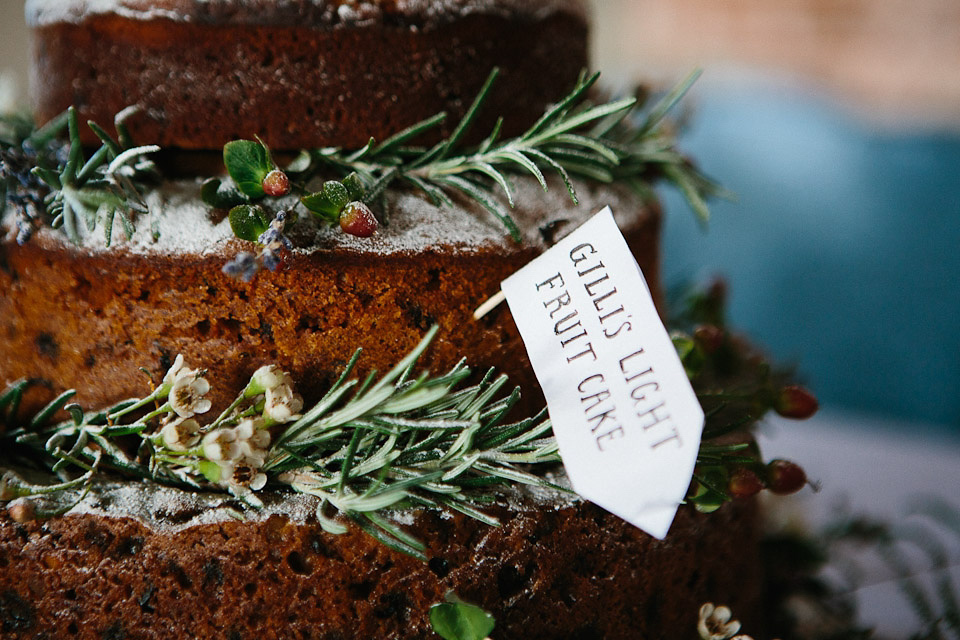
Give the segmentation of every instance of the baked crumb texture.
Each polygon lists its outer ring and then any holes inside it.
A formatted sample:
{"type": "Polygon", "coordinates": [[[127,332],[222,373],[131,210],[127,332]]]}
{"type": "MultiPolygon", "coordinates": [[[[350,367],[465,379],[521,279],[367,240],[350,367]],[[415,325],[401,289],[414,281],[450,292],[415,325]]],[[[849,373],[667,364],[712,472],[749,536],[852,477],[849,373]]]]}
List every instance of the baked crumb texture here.
{"type": "Polygon", "coordinates": [[[445,517],[433,512],[418,512],[408,529],[428,545],[427,563],[392,551],[355,527],[343,536],[328,535],[316,524],[298,524],[276,514],[258,522],[228,522],[195,526],[173,534],[154,532],[132,518],[77,514],[19,526],[0,514],[0,622],[6,638],[180,638],[275,639],[429,638],[428,607],[443,600],[448,590],[491,611],[497,618],[496,638],[633,640],[677,637],[678,630],[693,630],[701,602],[724,601],[753,629],[756,624],[748,614],[759,599],[756,514],[752,501],[729,504],[710,517],[682,508],[667,540],[661,543],[589,502],[552,510],[530,505],[489,509],[502,519],[503,527],[490,527],[460,515],[445,517]]]}
{"type": "MultiPolygon", "coordinates": [[[[441,333],[419,364],[437,373],[450,369],[463,357],[479,373],[494,366],[524,390],[522,411],[537,412],[544,403],[516,327],[505,303],[479,321],[472,319],[475,308],[498,291],[502,280],[534,258],[543,248],[526,244],[435,245],[411,251],[360,251],[346,247],[289,252],[277,272],[264,272],[249,284],[232,279],[220,272],[227,256],[247,248],[247,242],[232,240],[215,252],[136,252],[117,247],[106,251],[78,248],[45,234],[20,247],[10,240],[0,242],[0,366],[0,382],[8,383],[20,378],[38,378],[48,383],[27,397],[22,411],[36,410],[55,393],[72,388],[78,390],[77,401],[91,409],[147,392],[151,382],[139,369],[145,366],[158,382],[179,353],[193,367],[208,369],[214,412],[227,406],[259,366],[273,363],[290,372],[308,403],[318,400],[360,346],[364,349],[355,374],[362,376],[374,369],[385,373],[414,347],[432,325],[439,324],[441,333]]],[[[660,209],[635,206],[632,222],[623,230],[658,299],[660,209]]]]}
{"type": "MultiPolygon", "coordinates": [[[[503,72],[476,127],[477,140],[489,132],[498,116],[505,116],[504,135],[518,135],[573,86],[580,71],[587,66],[587,25],[581,11],[554,10],[541,15],[527,11],[462,13],[442,22],[424,24],[421,17],[387,13],[372,21],[332,26],[320,18],[289,16],[266,25],[235,20],[188,22],[161,17],[136,21],[111,12],[80,15],[80,19],[45,22],[33,29],[34,55],[32,74],[35,114],[44,123],[71,105],[79,108],[81,122],[90,119],[108,127],[117,112],[134,103],[143,111],[129,122],[135,141],[171,148],[219,150],[229,140],[259,136],[275,151],[329,146],[362,147],[372,137],[379,141],[423,119],[445,110],[450,116],[433,137],[450,134],[495,65],[503,72]]],[[[86,143],[98,143],[85,126],[86,143]]],[[[237,12],[243,13],[245,4],[235,2],[237,12]]]]}

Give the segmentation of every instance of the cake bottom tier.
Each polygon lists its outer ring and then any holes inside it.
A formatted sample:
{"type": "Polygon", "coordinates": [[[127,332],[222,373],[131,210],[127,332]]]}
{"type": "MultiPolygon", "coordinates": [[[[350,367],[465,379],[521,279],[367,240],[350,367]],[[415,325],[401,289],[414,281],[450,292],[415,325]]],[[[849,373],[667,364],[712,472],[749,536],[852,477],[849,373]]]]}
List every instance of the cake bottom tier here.
{"type": "MultiPolygon", "coordinates": [[[[214,518],[209,507],[153,507],[152,520],[94,510],[22,525],[0,515],[0,627],[5,638],[216,638],[265,640],[279,638],[352,639],[379,638],[436,638],[429,625],[429,607],[451,592],[492,612],[497,622],[495,639],[644,639],[695,637],[698,609],[706,600],[730,605],[748,626],[759,598],[758,529],[754,502],[731,503],[709,517],[682,507],[667,539],[660,542],[589,502],[543,505],[531,499],[505,502],[486,509],[503,523],[497,528],[463,517],[422,510],[398,515],[398,522],[427,545],[427,562],[391,550],[355,527],[339,537],[325,532],[311,517],[284,516],[274,510],[247,521],[214,518]]],[[[127,494],[142,497],[138,510],[151,501],[141,484],[127,494]]],[[[109,504],[110,493],[98,498],[109,504]]]]}

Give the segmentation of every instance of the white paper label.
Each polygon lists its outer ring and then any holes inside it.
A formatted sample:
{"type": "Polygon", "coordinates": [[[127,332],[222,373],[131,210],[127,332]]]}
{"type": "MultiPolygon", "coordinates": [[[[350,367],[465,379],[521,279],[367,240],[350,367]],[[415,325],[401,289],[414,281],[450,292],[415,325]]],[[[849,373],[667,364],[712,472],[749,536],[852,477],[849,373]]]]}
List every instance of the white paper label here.
{"type": "Polygon", "coordinates": [[[546,398],[563,463],[577,493],[658,538],[664,539],[691,481],[705,417],[669,336],[658,314],[642,274],[608,207],[501,284],[546,398]]]}

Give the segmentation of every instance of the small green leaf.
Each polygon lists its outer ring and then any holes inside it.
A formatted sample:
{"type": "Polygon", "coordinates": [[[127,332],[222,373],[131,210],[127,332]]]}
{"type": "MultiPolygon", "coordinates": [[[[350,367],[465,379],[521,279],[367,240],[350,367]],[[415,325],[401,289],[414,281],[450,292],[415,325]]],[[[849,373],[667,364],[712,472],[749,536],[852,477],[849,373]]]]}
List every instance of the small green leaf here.
{"type": "Polygon", "coordinates": [[[104,231],[105,245],[110,248],[112,241],[112,233],[115,209],[104,211],[104,231]]]}
{"type": "Polygon", "coordinates": [[[0,396],[0,418],[4,417],[2,411],[6,410],[6,417],[11,425],[15,419],[17,411],[24,392],[28,388],[34,383],[27,379],[21,379],[8,386],[0,396]]]}
{"type": "Polygon", "coordinates": [[[703,473],[695,473],[694,478],[698,484],[695,494],[687,499],[700,513],[712,513],[721,507],[729,498],[723,489],[727,483],[726,471],[721,467],[712,467],[703,473]]]}
{"type": "Polygon", "coordinates": [[[68,112],[64,111],[28,136],[25,141],[30,146],[35,149],[45,146],[53,139],[59,136],[67,125],[68,117],[68,112]]]}
{"type": "Polygon", "coordinates": [[[356,172],[352,172],[342,180],[342,184],[346,187],[351,201],[363,200],[365,193],[365,188],[363,183],[359,176],[356,172]]]}
{"type": "Polygon", "coordinates": [[[214,208],[223,209],[229,209],[247,202],[247,198],[239,191],[229,186],[225,186],[219,178],[209,178],[202,183],[201,192],[201,198],[204,203],[214,208]]]}
{"type": "Polygon", "coordinates": [[[322,191],[302,197],[301,202],[305,207],[314,214],[330,222],[336,222],[339,215],[339,210],[331,204],[322,191]]]}
{"type": "Polygon", "coordinates": [[[485,640],[494,629],[495,623],[493,616],[477,606],[459,602],[447,602],[433,605],[430,610],[430,618],[434,631],[446,640],[485,640]]]}
{"type": "Polygon", "coordinates": [[[90,128],[97,136],[115,157],[124,151],[117,142],[112,138],[113,137],[95,122],[89,119],[87,123],[90,128]]]}
{"type": "Polygon", "coordinates": [[[63,407],[70,415],[75,426],[80,426],[83,422],[84,414],[82,409],[78,403],[70,403],[63,407]]]}
{"type": "Polygon", "coordinates": [[[260,198],[264,196],[262,181],[273,167],[270,161],[268,149],[261,142],[245,140],[237,140],[228,143],[223,147],[224,163],[229,174],[237,184],[240,191],[252,198],[260,198]]]}
{"type": "Polygon", "coordinates": [[[328,201],[335,207],[338,213],[352,200],[347,186],[338,181],[326,181],[323,186],[323,192],[328,201]]]}
{"type": "Polygon", "coordinates": [[[310,169],[312,162],[311,154],[307,151],[301,150],[299,154],[285,168],[285,172],[289,174],[295,174],[302,173],[310,169]]]}
{"type": "Polygon", "coordinates": [[[695,348],[695,343],[693,339],[690,335],[680,332],[673,332],[671,335],[671,339],[679,357],[682,361],[693,352],[695,348]]]}
{"type": "Polygon", "coordinates": [[[62,409],[77,392],[71,389],[64,392],[53,400],[34,416],[30,423],[31,428],[36,429],[47,424],[56,413],[62,409]]]}
{"type": "Polygon", "coordinates": [[[114,212],[107,214],[112,217],[115,215],[119,216],[124,232],[127,240],[131,240],[135,232],[135,227],[133,221],[127,213],[122,208],[114,209],[114,212]]]}
{"type": "Polygon", "coordinates": [[[236,206],[230,210],[229,215],[230,226],[235,236],[241,239],[253,242],[257,242],[261,234],[269,227],[270,219],[261,206],[245,204],[236,206]]]}
{"type": "Polygon", "coordinates": [[[210,482],[215,483],[220,480],[221,471],[220,467],[217,463],[210,460],[202,460],[197,463],[197,470],[210,482]]]}
{"type": "MultiPolygon", "coordinates": [[[[344,179],[344,183],[338,181],[328,181],[324,183],[321,191],[302,197],[300,202],[311,212],[331,222],[336,222],[342,209],[352,200],[350,188],[344,184],[348,179],[344,179]]],[[[353,185],[352,189],[357,190],[356,183],[360,183],[360,190],[364,187],[357,176],[355,181],[351,178],[349,184],[353,185]]]]}
{"type": "Polygon", "coordinates": [[[52,189],[56,191],[62,189],[62,185],[60,179],[59,174],[51,170],[40,167],[34,167],[31,171],[31,173],[41,179],[52,189]]]}

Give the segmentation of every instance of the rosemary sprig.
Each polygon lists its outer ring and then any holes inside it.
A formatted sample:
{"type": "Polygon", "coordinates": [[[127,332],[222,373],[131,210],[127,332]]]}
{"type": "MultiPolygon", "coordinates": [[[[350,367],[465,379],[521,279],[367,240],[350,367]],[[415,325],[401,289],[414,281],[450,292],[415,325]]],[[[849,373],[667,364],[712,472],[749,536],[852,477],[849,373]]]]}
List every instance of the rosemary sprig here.
{"type": "MultiPolygon", "coordinates": [[[[596,182],[626,184],[644,198],[650,197],[652,180],[659,176],[678,186],[703,222],[708,218],[707,198],[728,193],[704,176],[676,149],[672,129],[664,125],[665,116],[696,80],[698,73],[692,74],[651,109],[643,111],[637,98],[625,98],[597,105],[588,97],[600,74],[582,75],[571,92],[551,108],[521,136],[500,140],[503,117],[480,144],[471,146],[462,144],[486,104],[499,72],[495,68],[450,136],[430,147],[415,146],[416,139],[443,124],[448,116],[443,112],[420,122],[379,143],[372,139],[359,150],[327,148],[302,153],[286,170],[302,188],[316,175],[340,175],[342,183],[329,179],[317,193],[306,193],[299,202],[321,221],[344,225],[341,215],[348,203],[358,200],[374,205],[398,181],[422,192],[437,206],[451,205],[454,193],[476,202],[498,218],[516,241],[521,234],[510,212],[516,205],[511,177],[518,174],[532,176],[546,192],[548,188],[547,174],[558,173],[575,205],[579,201],[572,176],[596,182]]],[[[204,199],[211,207],[236,208],[263,198],[266,175],[277,172],[263,143],[243,140],[230,142],[224,149],[224,162],[239,191],[224,188],[216,178],[205,185],[204,199]]],[[[262,221],[254,232],[239,224],[233,225],[236,235],[250,240],[266,228],[262,221]]]]}
{"type": "MultiPolygon", "coordinates": [[[[18,420],[17,410],[31,383],[19,380],[0,394],[0,421],[11,427],[0,438],[1,463],[40,467],[59,476],[51,485],[36,485],[8,472],[0,489],[0,500],[78,489],[87,491],[99,470],[185,488],[228,491],[254,508],[261,504],[256,493],[267,484],[318,496],[317,519],[328,532],[345,532],[345,518],[390,545],[413,555],[423,555],[418,543],[383,516],[383,510],[422,507],[456,511],[494,526],[498,522],[481,508],[490,497],[490,488],[518,483],[552,487],[544,472],[561,460],[550,422],[543,414],[515,422],[506,420],[519,398],[519,390],[508,391],[506,378],[490,371],[476,383],[462,362],[442,375],[415,374],[415,364],[437,333],[434,327],[414,350],[382,377],[351,378],[361,353],[357,351],[338,379],[313,406],[304,408],[289,375],[272,366],[259,369],[226,410],[201,427],[198,417],[210,409],[208,373],[186,367],[180,357],[150,394],[88,413],[73,402],[74,391],[64,392],[29,420],[18,420]],[[51,418],[64,410],[71,419],[51,425],[51,418]]],[[[674,342],[706,412],[706,425],[687,502],[708,513],[727,501],[765,489],[786,494],[804,486],[803,471],[785,460],[764,464],[753,441],[739,435],[772,408],[791,417],[801,417],[797,405],[809,415],[808,393],[788,384],[721,327],[703,322],[723,317],[722,287],[713,286],[707,293],[690,296],[686,313],[676,314],[693,328],[674,332],[674,342]]]]}
{"type": "Polygon", "coordinates": [[[571,92],[549,110],[521,136],[499,141],[502,118],[481,144],[463,148],[461,142],[484,107],[499,71],[494,70],[452,135],[428,149],[406,145],[443,122],[447,116],[443,113],[416,124],[379,145],[372,143],[357,151],[325,149],[313,153],[315,169],[333,169],[345,175],[357,173],[368,189],[367,201],[374,199],[396,181],[403,181],[425,193],[437,206],[450,203],[449,193],[457,192],[478,203],[502,221],[515,240],[520,234],[508,210],[515,206],[510,174],[531,174],[546,191],[548,187],[544,174],[555,171],[562,179],[574,203],[579,202],[571,175],[603,183],[624,182],[642,195],[649,195],[651,178],[660,175],[680,188],[701,220],[709,219],[706,198],[727,193],[700,173],[677,149],[670,129],[662,126],[665,116],[694,83],[700,72],[692,74],[641,117],[636,114],[640,104],[636,98],[627,98],[597,105],[588,96],[600,74],[582,75],[571,92]],[[498,188],[505,195],[506,205],[494,194],[498,188]]]}
{"type": "MultiPolygon", "coordinates": [[[[202,428],[193,416],[210,407],[201,397],[209,388],[205,372],[188,369],[180,358],[152,393],[94,412],[84,412],[71,403],[73,391],[62,394],[21,427],[4,433],[2,440],[65,479],[75,469],[81,477],[51,486],[33,485],[8,471],[0,500],[91,486],[97,469],[191,489],[212,488],[229,491],[253,507],[260,505],[255,492],[268,482],[320,497],[317,516],[328,531],[343,532],[343,525],[329,515],[338,512],[389,545],[419,556],[418,544],[380,514],[386,509],[417,505],[455,510],[494,525],[496,521],[479,509],[491,484],[521,483],[553,487],[543,476],[530,472],[530,466],[558,463],[559,453],[544,415],[514,423],[503,420],[519,398],[519,392],[503,393],[507,377],[489,374],[476,384],[464,384],[471,371],[461,363],[443,376],[413,375],[416,362],[436,334],[436,328],[428,332],[418,347],[378,381],[370,376],[363,382],[349,379],[360,353],[351,361],[340,378],[317,404],[299,416],[300,401],[292,392],[288,376],[271,366],[258,371],[228,410],[202,428]],[[61,410],[69,411],[71,419],[48,427],[49,418],[61,410]]],[[[0,395],[0,415],[11,416],[28,384],[22,380],[0,395]]]]}
{"type": "Polygon", "coordinates": [[[115,117],[116,140],[96,123],[89,121],[88,125],[101,141],[101,145],[89,158],[85,157],[80,138],[77,111],[72,107],[38,130],[27,119],[5,116],[0,121],[0,194],[17,212],[18,242],[26,242],[38,226],[45,224],[62,229],[73,242],[80,243],[79,217],[90,233],[102,224],[106,245],[112,242],[114,221],[118,218],[128,239],[134,234],[134,214],[148,212],[139,189],[155,175],[155,167],[145,156],[160,149],[154,145],[136,147],[132,142],[125,122],[136,112],[132,107],[122,111],[115,117]],[[58,140],[65,130],[67,134],[66,144],[58,140]]]}
{"type": "MultiPolygon", "coordinates": [[[[508,390],[506,377],[490,371],[475,383],[463,362],[442,375],[416,374],[415,365],[438,331],[435,326],[407,356],[381,377],[351,378],[361,354],[358,350],[335,382],[314,405],[305,409],[289,375],[272,365],[257,370],[227,409],[201,427],[198,418],[210,409],[208,372],[188,368],[180,356],[150,394],[87,413],[73,402],[74,391],[64,392],[28,420],[17,419],[18,408],[31,383],[22,379],[0,394],[0,421],[10,428],[0,436],[0,464],[39,467],[58,476],[50,485],[37,485],[8,472],[0,489],[0,500],[91,487],[98,470],[185,488],[228,491],[252,507],[261,505],[256,493],[268,484],[318,496],[317,519],[328,532],[344,532],[344,517],[391,546],[414,555],[423,555],[418,543],[383,516],[383,510],[422,507],[456,511],[494,526],[498,522],[481,508],[493,487],[520,483],[555,488],[544,473],[561,460],[546,412],[515,422],[506,420],[520,397],[518,389],[508,390]],[[70,419],[51,425],[51,418],[64,411],[70,419]]],[[[706,413],[706,423],[687,502],[705,513],[718,509],[724,502],[768,488],[775,493],[791,493],[805,485],[803,470],[784,460],[764,464],[753,440],[740,434],[772,408],[789,417],[804,417],[813,412],[810,393],[786,382],[720,326],[703,323],[723,316],[722,287],[713,286],[707,293],[690,296],[687,312],[676,314],[695,326],[691,333],[674,331],[674,342],[706,413]]]]}

